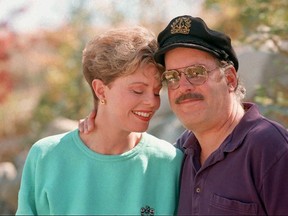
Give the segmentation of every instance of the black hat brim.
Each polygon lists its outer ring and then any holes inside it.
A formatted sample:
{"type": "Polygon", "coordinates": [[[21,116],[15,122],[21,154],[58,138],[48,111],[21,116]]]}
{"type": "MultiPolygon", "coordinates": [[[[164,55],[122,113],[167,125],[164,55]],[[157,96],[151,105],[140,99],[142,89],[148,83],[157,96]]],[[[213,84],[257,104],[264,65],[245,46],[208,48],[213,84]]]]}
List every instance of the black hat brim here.
{"type": "Polygon", "coordinates": [[[196,49],[204,51],[209,53],[215,56],[220,59],[221,59],[221,55],[213,50],[215,50],[215,48],[207,48],[207,44],[206,46],[203,46],[198,44],[186,43],[180,42],[178,43],[174,43],[170,45],[165,46],[164,48],[160,49],[155,53],[154,57],[156,61],[165,66],[165,60],[164,62],[165,53],[172,49],[180,47],[184,47],[196,49]]]}

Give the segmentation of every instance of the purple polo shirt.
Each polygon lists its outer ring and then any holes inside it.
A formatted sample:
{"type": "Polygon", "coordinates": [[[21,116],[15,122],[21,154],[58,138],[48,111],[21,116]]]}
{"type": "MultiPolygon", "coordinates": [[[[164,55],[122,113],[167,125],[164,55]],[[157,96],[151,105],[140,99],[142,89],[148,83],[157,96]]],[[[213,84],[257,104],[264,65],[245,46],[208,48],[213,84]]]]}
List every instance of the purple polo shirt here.
{"type": "Polygon", "coordinates": [[[209,156],[201,168],[199,160],[201,149],[197,140],[191,131],[185,131],[175,144],[180,148],[184,148],[185,156],[182,169],[180,196],[178,211],[178,215],[288,215],[288,134],[287,130],[278,124],[265,118],[260,115],[256,105],[249,103],[244,103],[246,113],[232,133],[226,139],[216,151],[209,156]]]}

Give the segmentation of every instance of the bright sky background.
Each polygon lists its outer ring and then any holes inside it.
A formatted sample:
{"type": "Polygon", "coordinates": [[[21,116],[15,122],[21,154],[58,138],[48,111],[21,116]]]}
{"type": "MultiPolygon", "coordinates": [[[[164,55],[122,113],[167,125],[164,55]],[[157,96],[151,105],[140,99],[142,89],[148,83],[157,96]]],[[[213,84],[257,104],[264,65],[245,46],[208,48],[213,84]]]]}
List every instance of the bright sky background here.
{"type": "MultiPolygon", "coordinates": [[[[47,28],[56,27],[62,24],[65,20],[69,19],[69,12],[71,8],[76,7],[80,0],[0,0],[0,24],[9,19],[9,27],[17,31],[24,32],[32,31],[38,28],[47,28]],[[26,12],[11,16],[15,10],[27,6],[26,12]]],[[[196,16],[201,4],[202,0],[192,0],[188,7],[185,0],[154,0],[159,2],[159,9],[162,4],[168,9],[164,19],[167,19],[167,22],[177,15],[189,14],[196,16]]],[[[87,0],[86,4],[89,9],[98,8],[105,7],[104,4],[108,7],[116,3],[117,8],[123,8],[123,10],[127,10],[127,16],[132,18],[137,16],[137,7],[135,3],[138,0],[87,0]]],[[[150,14],[148,10],[147,15],[150,14]]]]}
{"type": "Polygon", "coordinates": [[[60,25],[67,17],[69,9],[69,5],[74,1],[72,0],[0,0],[0,9],[1,7],[0,16],[0,23],[12,17],[12,21],[11,19],[8,23],[12,23],[12,28],[18,31],[30,31],[34,30],[39,27],[52,27],[56,25],[60,25]],[[23,13],[19,13],[18,15],[11,16],[15,10],[26,6],[27,6],[27,10],[23,13]]]}

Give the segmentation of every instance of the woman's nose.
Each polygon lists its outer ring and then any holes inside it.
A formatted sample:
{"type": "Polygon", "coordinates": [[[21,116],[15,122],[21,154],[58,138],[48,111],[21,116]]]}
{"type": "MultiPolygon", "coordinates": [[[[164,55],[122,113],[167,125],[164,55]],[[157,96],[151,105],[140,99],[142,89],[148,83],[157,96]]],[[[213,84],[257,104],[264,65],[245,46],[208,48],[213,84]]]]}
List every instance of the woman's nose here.
{"type": "Polygon", "coordinates": [[[145,100],[145,104],[147,104],[151,107],[155,109],[158,109],[160,106],[160,97],[155,95],[154,93],[152,94],[150,94],[146,96],[145,100]]]}

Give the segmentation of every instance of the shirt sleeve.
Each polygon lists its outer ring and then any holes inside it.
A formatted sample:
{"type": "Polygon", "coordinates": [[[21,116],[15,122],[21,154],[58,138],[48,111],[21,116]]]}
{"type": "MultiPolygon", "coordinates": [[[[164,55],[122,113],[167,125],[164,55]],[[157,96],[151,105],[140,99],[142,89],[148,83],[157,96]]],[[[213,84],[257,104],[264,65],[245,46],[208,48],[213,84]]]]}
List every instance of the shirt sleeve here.
{"type": "Polygon", "coordinates": [[[268,215],[286,215],[288,211],[288,207],[287,203],[288,199],[288,174],[287,170],[288,160],[288,148],[282,154],[278,156],[279,158],[277,162],[271,167],[265,175],[263,180],[263,184],[261,192],[261,196],[263,197],[263,201],[268,215]]]}

